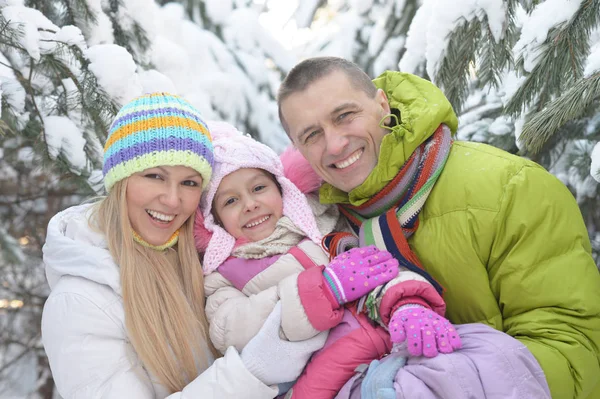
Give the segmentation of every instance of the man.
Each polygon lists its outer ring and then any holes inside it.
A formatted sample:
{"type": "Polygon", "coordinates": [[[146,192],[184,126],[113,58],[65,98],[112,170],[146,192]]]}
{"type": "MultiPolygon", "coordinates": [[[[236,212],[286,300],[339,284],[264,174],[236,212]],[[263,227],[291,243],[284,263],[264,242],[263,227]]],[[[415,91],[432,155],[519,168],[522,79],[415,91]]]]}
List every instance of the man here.
{"type": "MultiPolygon", "coordinates": [[[[292,69],[280,87],[278,102],[281,122],[293,143],[325,182],[320,191],[321,202],[336,203],[357,229],[362,222],[390,209],[401,219],[399,223],[410,246],[407,259],[444,288],[448,318],[454,323],[484,323],[504,332],[522,342],[536,358],[544,371],[553,398],[600,398],[600,276],[592,258],[589,238],[578,207],[567,188],[537,164],[484,144],[450,141],[450,132],[455,133],[458,123],[450,104],[436,86],[413,75],[388,71],[372,81],[355,65],[340,58],[325,57],[305,60],[292,69]],[[386,201],[392,192],[396,192],[393,201],[386,201]],[[432,160],[439,154],[442,160],[432,160]]],[[[395,245],[402,246],[403,237],[395,236],[395,245]]]]}

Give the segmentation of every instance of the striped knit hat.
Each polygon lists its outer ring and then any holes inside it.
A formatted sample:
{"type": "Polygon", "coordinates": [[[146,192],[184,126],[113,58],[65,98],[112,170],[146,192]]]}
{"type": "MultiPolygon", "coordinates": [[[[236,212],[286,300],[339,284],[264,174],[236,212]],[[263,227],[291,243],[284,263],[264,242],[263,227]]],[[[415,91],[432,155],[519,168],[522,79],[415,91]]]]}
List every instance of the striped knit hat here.
{"type": "Polygon", "coordinates": [[[118,113],[110,129],[104,149],[103,171],[105,187],[108,193],[115,183],[143,170],[159,166],[187,166],[199,172],[203,179],[203,190],[207,185],[211,177],[214,160],[211,135],[199,112],[183,98],[166,93],[153,93],[136,98],[124,105],[118,113]]]}

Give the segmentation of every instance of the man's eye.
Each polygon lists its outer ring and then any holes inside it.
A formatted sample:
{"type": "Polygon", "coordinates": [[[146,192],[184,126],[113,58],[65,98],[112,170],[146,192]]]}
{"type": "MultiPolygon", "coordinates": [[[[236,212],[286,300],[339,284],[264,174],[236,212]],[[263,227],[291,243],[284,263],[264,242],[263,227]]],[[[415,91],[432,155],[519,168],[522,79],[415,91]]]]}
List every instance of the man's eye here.
{"type": "Polygon", "coordinates": [[[338,122],[343,120],[352,113],[350,112],[346,112],[341,114],[337,117],[338,122]]]}
{"type": "Polygon", "coordinates": [[[305,134],[304,140],[304,144],[308,143],[310,141],[316,137],[318,133],[316,130],[311,132],[306,135],[305,134]]]}

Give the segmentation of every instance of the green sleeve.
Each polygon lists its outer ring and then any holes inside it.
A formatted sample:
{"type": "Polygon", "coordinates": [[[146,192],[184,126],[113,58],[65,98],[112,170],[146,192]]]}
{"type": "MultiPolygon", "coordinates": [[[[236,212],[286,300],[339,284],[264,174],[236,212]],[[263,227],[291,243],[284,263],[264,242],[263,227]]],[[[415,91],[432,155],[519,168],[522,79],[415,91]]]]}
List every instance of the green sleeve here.
{"type": "Polygon", "coordinates": [[[499,212],[495,220],[496,234],[488,264],[490,283],[503,315],[504,331],[524,343],[537,359],[545,373],[553,398],[588,398],[600,380],[600,275],[592,257],[588,234],[576,202],[566,187],[556,178],[537,166],[529,165],[523,167],[510,181],[505,188],[499,212]]]}

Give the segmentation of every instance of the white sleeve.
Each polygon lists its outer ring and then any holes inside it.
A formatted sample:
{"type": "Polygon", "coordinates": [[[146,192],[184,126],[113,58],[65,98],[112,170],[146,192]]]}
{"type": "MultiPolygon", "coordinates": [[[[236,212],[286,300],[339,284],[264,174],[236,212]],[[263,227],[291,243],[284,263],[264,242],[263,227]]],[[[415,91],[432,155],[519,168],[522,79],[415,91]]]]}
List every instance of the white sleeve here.
{"type": "MultiPolygon", "coordinates": [[[[120,325],[108,314],[89,299],[81,295],[72,293],[60,293],[50,296],[45,305],[42,318],[42,339],[58,391],[64,399],[102,399],[117,398],[140,399],[158,399],[166,396],[156,393],[150,377],[139,360],[120,325]]],[[[245,367],[235,349],[231,348],[224,357],[219,359],[181,391],[167,396],[169,399],[253,398],[260,399],[274,398],[277,394],[277,389],[266,386],[251,374],[245,367]]]]}

